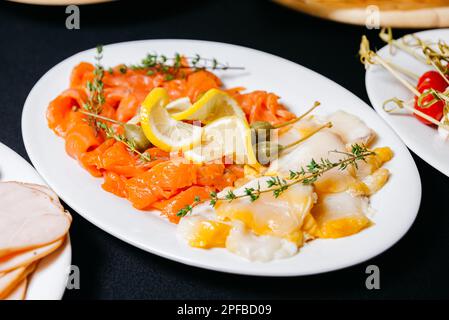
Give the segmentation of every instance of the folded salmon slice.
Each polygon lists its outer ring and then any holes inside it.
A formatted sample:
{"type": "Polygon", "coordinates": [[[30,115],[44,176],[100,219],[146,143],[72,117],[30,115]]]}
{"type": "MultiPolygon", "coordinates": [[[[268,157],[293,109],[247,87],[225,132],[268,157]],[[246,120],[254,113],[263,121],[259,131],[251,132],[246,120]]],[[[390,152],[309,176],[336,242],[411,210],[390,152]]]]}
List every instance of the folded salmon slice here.
{"type": "Polygon", "coordinates": [[[180,217],[176,215],[180,210],[193,203],[197,196],[201,202],[210,198],[210,192],[215,190],[209,187],[193,186],[177,194],[170,198],[165,200],[161,200],[157,202],[153,203],[153,207],[161,211],[162,214],[166,216],[173,223],[179,223],[180,217]]]}

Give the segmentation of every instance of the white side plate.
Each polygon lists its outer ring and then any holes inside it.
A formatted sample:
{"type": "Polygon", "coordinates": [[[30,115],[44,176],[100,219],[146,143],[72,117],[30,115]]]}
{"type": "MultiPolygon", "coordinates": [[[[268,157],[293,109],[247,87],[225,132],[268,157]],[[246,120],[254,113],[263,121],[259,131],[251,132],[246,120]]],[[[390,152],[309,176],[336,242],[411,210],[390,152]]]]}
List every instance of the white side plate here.
{"type": "Polygon", "coordinates": [[[421,185],[418,171],[408,150],[394,133],[371,108],[351,93],[333,82],[310,70],[291,62],[269,54],[246,48],[227,44],[190,40],[149,40],[115,44],[104,47],[104,64],[108,66],[123,63],[138,63],[146,53],[155,51],[169,56],[178,51],[187,55],[199,54],[204,57],[214,57],[235,66],[245,66],[245,71],[225,71],[218,74],[223,80],[226,87],[244,86],[249,90],[259,89],[271,91],[281,96],[284,103],[297,113],[318,100],[322,102],[321,113],[328,113],[341,109],[354,113],[362,119],[380,135],[376,145],[389,146],[395,151],[395,157],[387,166],[392,173],[391,180],[381,191],[372,198],[372,206],[378,211],[374,217],[375,225],[356,235],[336,240],[316,240],[302,248],[300,253],[292,258],[266,263],[251,263],[222,249],[204,250],[191,248],[178,240],[175,234],[175,226],[159,216],[159,212],[144,212],[136,210],[126,201],[102,190],[100,186],[103,181],[92,177],[64,152],[64,140],[54,135],[48,127],[45,116],[48,103],[68,87],[68,80],[72,68],[81,61],[92,61],[95,54],[93,49],[74,55],[54,67],[40,79],[30,93],[25,103],[22,118],[22,132],[26,148],[34,165],[47,182],[67,204],[97,226],[117,237],[139,248],[164,257],[187,264],[208,269],[241,274],[275,276],[293,276],[311,274],[334,270],[360,263],[386,250],[402,237],[410,227],[417,214],[421,197],[421,185]]]}
{"type": "MultiPolygon", "coordinates": [[[[69,270],[71,263],[71,250],[70,239],[68,239],[64,245],[53,253],[39,262],[38,267],[31,277],[28,286],[26,300],[58,300],[62,298],[66,287],[69,270]]],[[[15,181],[40,184],[45,184],[33,167],[16,153],[0,142],[0,181],[15,181]]]]}
{"type": "MultiPolygon", "coordinates": [[[[422,123],[412,115],[396,115],[386,113],[383,109],[383,103],[389,98],[396,97],[406,101],[413,98],[413,94],[384,69],[380,66],[371,66],[366,73],[366,87],[369,98],[372,104],[377,111],[397,133],[408,147],[421,158],[435,168],[447,176],[449,176],[449,141],[445,141],[439,136],[436,128],[427,126],[422,123]]],[[[392,56],[387,45],[378,51],[382,57],[386,57],[394,63],[412,71],[419,75],[433,68],[418,61],[406,53],[396,50],[392,56]]],[[[422,39],[434,41],[442,39],[449,43],[449,29],[437,29],[417,33],[422,39]]],[[[413,85],[417,85],[413,81],[409,80],[413,85]]]]}

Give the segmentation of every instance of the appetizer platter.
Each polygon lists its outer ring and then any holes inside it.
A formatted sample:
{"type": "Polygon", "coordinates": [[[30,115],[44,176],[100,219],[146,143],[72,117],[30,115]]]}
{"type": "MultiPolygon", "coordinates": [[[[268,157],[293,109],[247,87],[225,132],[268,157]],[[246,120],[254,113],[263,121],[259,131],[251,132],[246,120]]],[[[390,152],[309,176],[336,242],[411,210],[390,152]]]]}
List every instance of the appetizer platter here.
{"type": "Polygon", "coordinates": [[[392,31],[384,28],[379,35],[388,45],[376,52],[372,51],[366,38],[362,40],[360,52],[363,61],[367,67],[366,78],[366,85],[368,96],[374,107],[383,118],[388,122],[410,149],[425,161],[445,175],[449,176],[448,148],[449,144],[448,109],[447,89],[449,85],[447,61],[449,60],[447,41],[449,37],[449,29],[431,30],[408,35],[400,39],[394,39],[392,31]]]}
{"type": "Polygon", "coordinates": [[[66,203],[96,225],[119,238],[147,251],[184,263],[214,270],[253,275],[284,276],[311,274],[343,268],[368,259],[387,249],[402,237],[411,225],[417,213],[421,196],[421,186],[416,167],[408,151],[391,130],[368,106],[343,88],[311,71],[286,60],[248,48],[218,43],[188,40],[149,40],[102,46],[75,55],[58,64],[40,79],[27,97],[22,117],[22,127],[25,146],[34,165],[48,183],[66,203]],[[403,185],[411,186],[408,193],[400,192],[403,185]]]}
{"type": "Polygon", "coordinates": [[[65,290],[71,263],[71,248],[68,233],[71,217],[62,207],[56,195],[47,187],[43,183],[36,171],[24,160],[12,150],[0,143],[0,201],[2,208],[0,215],[0,227],[1,231],[0,248],[0,299],[12,300],[61,299],[65,290]]]}

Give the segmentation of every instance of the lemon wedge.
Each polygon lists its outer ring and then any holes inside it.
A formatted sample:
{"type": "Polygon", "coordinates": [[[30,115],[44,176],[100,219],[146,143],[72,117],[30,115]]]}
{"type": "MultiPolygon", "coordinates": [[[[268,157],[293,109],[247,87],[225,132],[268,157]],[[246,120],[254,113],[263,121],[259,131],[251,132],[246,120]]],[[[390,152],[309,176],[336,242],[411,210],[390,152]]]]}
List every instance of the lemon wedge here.
{"type": "Polygon", "coordinates": [[[228,116],[236,116],[246,121],[245,114],[234,99],[229,94],[217,89],[211,89],[193,104],[188,104],[184,97],[183,98],[173,101],[169,107],[169,111],[172,117],[177,120],[198,120],[205,124],[207,124],[217,119],[228,116]]]}
{"type": "Polygon", "coordinates": [[[222,91],[214,89],[210,90],[194,104],[189,107],[189,101],[185,99],[169,103],[169,97],[167,91],[162,88],[154,88],[144,100],[140,109],[140,121],[143,132],[150,142],[159,148],[167,152],[182,150],[185,158],[196,163],[211,162],[215,160],[222,162],[223,157],[232,157],[233,162],[237,164],[246,164],[257,168],[261,167],[252,146],[251,139],[251,131],[244,114],[234,99],[222,91]],[[207,124],[203,127],[192,125],[179,120],[199,120],[207,124]],[[179,110],[184,107],[184,111],[170,114],[168,110],[179,110]]]}
{"type": "Polygon", "coordinates": [[[180,150],[187,150],[192,148],[201,142],[202,131],[201,127],[175,120],[167,111],[166,107],[169,102],[169,97],[167,91],[162,88],[154,88],[147,96],[143,102],[140,111],[140,121],[142,129],[145,135],[152,144],[163,150],[168,152],[180,150]]]}
{"type": "Polygon", "coordinates": [[[251,133],[250,128],[246,121],[235,115],[231,116],[222,117],[210,123],[203,128],[201,143],[190,150],[184,152],[184,157],[193,162],[198,163],[212,162],[216,160],[221,161],[224,156],[228,157],[232,156],[235,164],[247,164],[257,168],[261,166],[258,162],[251,143],[251,133]]]}
{"type": "Polygon", "coordinates": [[[189,98],[190,97],[183,97],[172,101],[173,102],[168,103],[166,107],[167,110],[170,114],[174,114],[182,112],[188,109],[192,106],[192,104],[189,98]]]}

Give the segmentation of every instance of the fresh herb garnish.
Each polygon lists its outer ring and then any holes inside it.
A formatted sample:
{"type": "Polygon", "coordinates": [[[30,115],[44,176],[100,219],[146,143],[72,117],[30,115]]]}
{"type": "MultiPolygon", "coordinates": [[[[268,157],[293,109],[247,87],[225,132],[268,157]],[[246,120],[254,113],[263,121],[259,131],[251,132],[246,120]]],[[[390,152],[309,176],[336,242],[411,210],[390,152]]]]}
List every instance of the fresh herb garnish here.
{"type": "Polygon", "coordinates": [[[151,161],[152,159],[149,153],[138,151],[134,142],[128,139],[123,135],[116,132],[112,127],[101,121],[96,121],[96,125],[97,127],[105,132],[107,138],[111,138],[127,146],[130,152],[132,152],[138,155],[141,160],[146,161],[151,161]]]}
{"type": "MultiPolygon", "coordinates": [[[[96,47],[95,64],[95,68],[93,72],[94,76],[93,81],[87,81],[86,85],[88,93],[88,97],[87,102],[84,103],[82,107],[87,111],[93,114],[97,115],[101,113],[103,104],[105,103],[105,99],[103,91],[104,87],[103,81],[104,73],[104,69],[101,63],[103,56],[103,48],[101,44],[96,47]]],[[[89,116],[87,120],[90,125],[97,130],[95,123],[95,119],[89,116]]]]}
{"type": "MultiPolygon", "coordinates": [[[[165,74],[165,80],[168,81],[175,79],[178,75],[182,75],[181,69],[192,69],[196,71],[208,69],[213,70],[243,70],[245,67],[236,67],[230,66],[226,63],[223,63],[214,58],[204,58],[197,54],[191,57],[183,56],[179,53],[175,53],[174,57],[168,57],[162,54],[149,54],[142,60],[140,64],[134,65],[130,65],[129,68],[136,70],[147,70],[147,75],[153,75],[157,73],[165,74]]],[[[124,71],[126,73],[125,68],[124,71]]]]}
{"type": "Polygon", "coordinates": [[[183,217],[191,212],[192,212],[194,206],[202,201],[201,200],[198,196],[195,196],[194,201],[191,205],[188,205],[178,211],[176,215],[179,217],[183,217]]]}
{"type": "MultiPolygon", "coordinates": [[[[220,201],[226,201],[230,202],[236,199],[249,197],[251,202],[258,200],[262,193],[272,193],[276,199],[293,185],[300,183],[304,185],[310,185],[317,181],[325,172],[335,168],[339,170],[346,170],[348,166],[352,166],[357,169],[358,167],[357,161],[365,161],[366,157],[375,155],[375,152],[369,150],[363,145],[353,144],[350,152],[343,152],[335,150],[330,152],[345,154],[345,157],[335,162],[333,162],[328,159],[322,159],[317,162],[313,158],[305,168],[301,168],[297,171],[290,171],[290,175],[288,180],[275,176],[271,177],[266,181],[267,189],[261,190],[260,184],[255,188],[245,188],[243,194],[237,195],[232,190],[228,190],[224,196],[219,197],[215,191],[210,193],[210,205],[215,206],[220,201]]],[[[201,202],[195,202],[185,207],[178,212],[181,217],[192,211],[194,206],[201,202]]]]}

